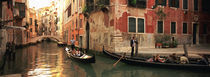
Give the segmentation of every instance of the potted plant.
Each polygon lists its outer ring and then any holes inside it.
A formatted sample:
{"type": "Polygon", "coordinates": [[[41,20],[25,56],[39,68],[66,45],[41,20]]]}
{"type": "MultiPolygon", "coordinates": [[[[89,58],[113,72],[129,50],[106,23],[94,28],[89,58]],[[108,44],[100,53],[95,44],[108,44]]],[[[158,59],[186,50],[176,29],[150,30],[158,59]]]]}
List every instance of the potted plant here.
{"type": "Polygon", "coordinates": [[[155,38],[155,48],[161,48],[162,47],[162,43],[163,43],[161,35],[156,35],[155,38]]]}

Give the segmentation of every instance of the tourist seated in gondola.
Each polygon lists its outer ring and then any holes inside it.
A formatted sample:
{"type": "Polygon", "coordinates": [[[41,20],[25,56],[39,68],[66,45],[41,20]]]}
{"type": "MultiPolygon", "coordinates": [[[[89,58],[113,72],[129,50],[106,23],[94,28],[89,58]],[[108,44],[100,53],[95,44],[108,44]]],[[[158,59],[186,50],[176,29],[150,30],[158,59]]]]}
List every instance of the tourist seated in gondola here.
{"type": "Polygon", "coordinates": [[[201,60],[199,60],[198,64],[204,65],[208,65],[209,64],[208,59],[205,55],[200,55],[202,56],[201,60]]]}
{"type": "Polygon", "coordinates": [[[184,55],[180,57],[180,64],[188,64],[189,62],[188,58],[185,56],[185,53],[184,55]]]}
{"type": "Polygon", "coordinates": [[[76,50],[74,49],[72,49],[72,55],[76,56],[74,55],[76,55],[76,50]]]}
{"type": "Polygon", "coordinates": [[[153,57],[148,59],[147,62],[154,62],[155,60],[155,56],[153,56],[153,57]]]}
{"type": "Polygon", "coordinates": [[[165,59],[164,58],[160,58],[160,55],[158,53],[155,57],[154,62],[158,62],[163,63],[165,62],[165,59]]]}
{"type": "Polygon", "coordinates": [[[82,55],[82,54],[79,49],[77,49],[76,54],[76,56],[81,57],[82,55]]]}
{"type": "Polygon", "coordinates": [[[166,63],[177,63],[177,57],[176,53],[174,53],[170,55],[169,56],[166,61],[166,63]]]}

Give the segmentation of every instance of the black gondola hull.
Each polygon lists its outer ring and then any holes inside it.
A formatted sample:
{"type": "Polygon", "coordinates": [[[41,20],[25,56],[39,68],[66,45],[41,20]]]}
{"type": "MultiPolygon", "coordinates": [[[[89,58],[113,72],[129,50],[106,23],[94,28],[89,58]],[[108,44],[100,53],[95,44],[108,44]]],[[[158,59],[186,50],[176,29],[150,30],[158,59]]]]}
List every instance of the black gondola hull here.
{"type": "MultiPolygon", "coordinates": [[[[148,62],[142,59],[143,60],[139,59],[135,59],[130,57],[123,57],[125,58],[121,59],[121,62],[123,62],[127,64],[136,65],[146,66],[153,67],[169,68],[180,69],[197,70],[210,71],[210,66],[208,65],[191,64],[180,64],[166,63],[151,62],[148,62]]],[[[110,56],[111,57],[115,59],[120,59],[121,55],[115,53],[111,53],[107,51],[104,50],[103,53],[110,56]]]]}

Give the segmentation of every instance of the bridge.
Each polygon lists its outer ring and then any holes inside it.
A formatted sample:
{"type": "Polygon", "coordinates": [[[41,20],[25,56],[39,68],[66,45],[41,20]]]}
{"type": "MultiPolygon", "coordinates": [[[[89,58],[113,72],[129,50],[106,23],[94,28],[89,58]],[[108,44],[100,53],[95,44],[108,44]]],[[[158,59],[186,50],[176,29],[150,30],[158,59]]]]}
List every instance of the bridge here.
{"type": "Polygon", "coordinates": [[[41,41],[41,40],[49,38],[49,39],[57,41],[57,42],[62,41],[62,38],[58,36],[46,35],[41,35],[43,36],[38,36],[30,39],[28,42],[29,43],[36,43],[37,41],[41,41]]]}

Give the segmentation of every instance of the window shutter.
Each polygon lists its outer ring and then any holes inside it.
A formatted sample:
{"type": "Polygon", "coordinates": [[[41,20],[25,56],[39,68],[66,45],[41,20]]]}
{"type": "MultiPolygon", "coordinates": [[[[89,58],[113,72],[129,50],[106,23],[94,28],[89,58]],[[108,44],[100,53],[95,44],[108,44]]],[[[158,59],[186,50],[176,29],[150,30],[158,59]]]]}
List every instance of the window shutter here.
{"type": "Polygon", "coordinates": [[[144,19],[138,18],[138,32],[140,33],[144,33],[144,19]]]}
{"type": "Polygon", "coordinates": [[[188,9],[188,0],[183,0],[183,9],[188,9]]]}
{"type": "Polygon", "coordinates": [[[158,21],[158,33],[163,33],[163,21],[158,21]]]}
{"type": "Polygon", "coordinates": [[[187,23],[183,23],[183,33],[186,34],[187,34],[187,23]]]}
{"type": "Polygon", "coordinates": [[[163,1],[162,5],[165,6],[166,6],[166,2],[168,1],[164,0],[163,1]]]}
{"type": "Polygon", "coordinates": [[[169,7],[172,7],[172,0],[169,0],[169,7]]]}
{"type": "Polygon", "coordinates": [[[136,32],[136,18],[134,18],[130,17],[129,20],[129,32],[136,32]]]}
{"type": "Polygon", "coordinates": [[[178,9],[179,7],[179,0],[176,0],[175,5],[178,9]]]}

